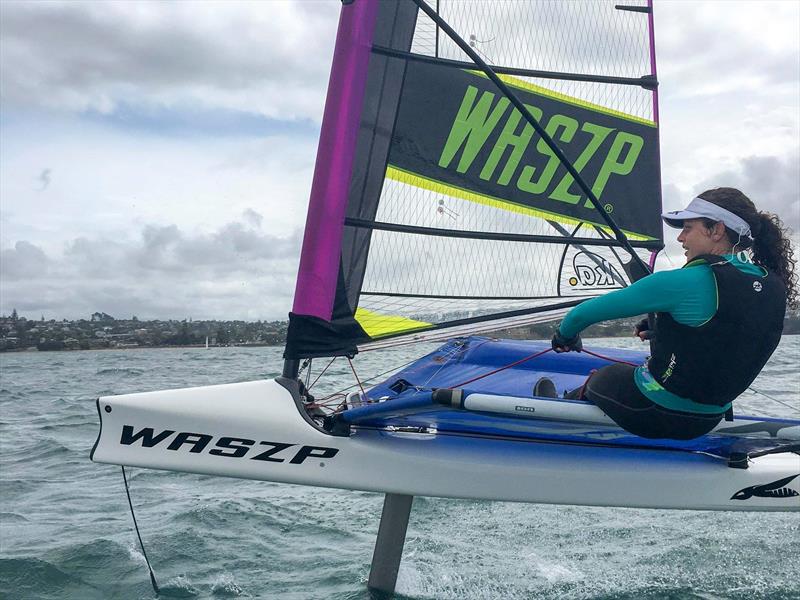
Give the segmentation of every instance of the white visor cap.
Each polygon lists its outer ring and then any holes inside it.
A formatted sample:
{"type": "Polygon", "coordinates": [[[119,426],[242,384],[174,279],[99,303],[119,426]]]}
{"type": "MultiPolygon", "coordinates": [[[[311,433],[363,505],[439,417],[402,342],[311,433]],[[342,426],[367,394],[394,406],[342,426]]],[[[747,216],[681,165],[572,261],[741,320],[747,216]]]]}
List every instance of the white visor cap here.
{"type": "Polygon", "coordinates": [[[698,197],[693,199],[685,209],[680,211],[674,211],[662,213],[662,219],[668,225],[674,228],[682,228],[684,220],[703,218],[708,218],[718,222],[724,223],[726,227],[732,230],[741,236],[746,237],[752,237],[750,228],[746,221],[732,212],[713,203],[707,201],[698,197]]]}

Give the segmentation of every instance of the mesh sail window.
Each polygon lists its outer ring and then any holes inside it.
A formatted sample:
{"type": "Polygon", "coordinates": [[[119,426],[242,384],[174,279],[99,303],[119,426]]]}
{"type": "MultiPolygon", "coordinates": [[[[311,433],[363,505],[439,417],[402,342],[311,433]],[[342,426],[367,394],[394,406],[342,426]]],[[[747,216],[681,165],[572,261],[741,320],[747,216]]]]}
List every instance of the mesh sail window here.
{"type": "MultiPolygon", "coordinates": [[[[358,347],[404,336],[419,339],[478,332],[554,318],[585,299],[628,285],[643,273],[562,163],[507,96],[413,0],[358,0],[343,6],[298,280],[287,345],[286,358],[354,354],[358,347]],[[349,74],[347,93],[361,102],[344,117],[329,108],[342,102],[335,92],[338,59],[347,52],[361,56],[359,77],[349,74]],[[324,136],[334,128],[345,129],[348,118],[351,137],[338,136],[333,151],[324,136]],[[356,42],[342,35],[342,26],[354,31],[363,32],[356,42]],[[331,154],[349,167],[331,172],[331,154]]],[[[430,7],[487,62],[561,150],[642,259],[664,246],[662,236],[657,102],[651,8],[646,1],[628,1],[624,7],[609,1],[576,2],[479,0],[427,0],[430,7]]]]}

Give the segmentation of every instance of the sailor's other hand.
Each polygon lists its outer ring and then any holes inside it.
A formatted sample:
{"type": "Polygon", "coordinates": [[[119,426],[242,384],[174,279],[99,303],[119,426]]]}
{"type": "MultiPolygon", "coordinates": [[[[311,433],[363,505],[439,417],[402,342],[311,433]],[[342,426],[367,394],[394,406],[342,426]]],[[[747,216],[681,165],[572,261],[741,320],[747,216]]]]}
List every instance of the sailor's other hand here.
{"type": "Polygon", "coordinates": [[[634,337],[639,337],[642,341],[646,341],[651,340],[655,338],[655,331],[650,328],[649,321],[646,317],[636,324],[634,332],[634,337]]]}
{"type": "Polygon", "coordinates": [[[582,341],[580,335],[578,334],[571,338],[566,338],[562,336],[559,330],[556,330],[551,341],[552,348],[555,352],[560,353],[574,351],[580,352],[582,349],[582,341]]]}

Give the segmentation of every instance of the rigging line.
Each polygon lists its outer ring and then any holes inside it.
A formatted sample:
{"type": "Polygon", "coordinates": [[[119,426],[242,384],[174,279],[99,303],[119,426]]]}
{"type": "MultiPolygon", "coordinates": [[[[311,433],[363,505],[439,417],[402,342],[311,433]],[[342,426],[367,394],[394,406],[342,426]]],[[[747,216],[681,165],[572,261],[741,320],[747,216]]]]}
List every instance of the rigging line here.
{"type": "MultiPolygon", "coordinates": [[[[610,264],[611,268],[611,277],[620,283],[624,287],[628,287],[628,285],[620,275],[616,271],[610,264]]],[[[623,261],[617,253],[614,247],[608,246],[609,249],[624,270],[624,265],[623,261]]],[[[608,235],[604,230],[596,225],[593,225],[594,229],[597,231],[601,238],[608,235]]],[[[598,262],[595,257],[589,255],[589,258],[592,259],[595,264],[598,262]]],[[[597,264],[602,268],[603,264],[597,264]]],[[[648,264],[651,268],[652,273],[652,266],[648,264]]]]}
{"type": "MultiPolygon", "coordinates": [[[[538,357],[552,351],[552,347],[526,357],[504,366],[484,374],[478,376],[471,379],[450,387],[458,388],[510,368],[538,357]]],[[[609,357],[584,349],[581,351],[598,358],[612,362],[630,365],[636,367],[640,365],[626,361],[609,357]]]]}
{"type": "Polygon", "coordinates": [[[753,392],[763,396],[777,403],[787,407],[796,412],[800,413],[800,409],[787,403],[780,400],[752,387],[748,387],[749,390],[753,392]]]}
{"type": "Polygon", "coordinates": [[[160,591],[152,568],[148,559],[136,519],[130,493],[125,467],[121,466],[125,489],[129,505],[134,526],[147,567],[149,571],[150,578],[155,594],[159,595],[160,591]]]}
{"type": "Polygon", "coordinates": [[[635,251],[624,233],[605,210],[592,190],[574,166],[551,137],[520,100],[481,57],[460,37],[456,31],[429,6],[422,0],[411,0],[433,20],[483,71],[489,79],[493,82],[515,107],[557,157],[584,193],[605,222],[613,231],[617,240],[622,244],[629,253],[634,261],[646,272],[650,272],[647,265],[635,251]]]}
{"type": "Polygon", "coordinates": [[[337,358],[335,355],[328,364],[322,371],[315,379],[313,383],[311,383],[310,387],[308,384],[306,387],[307,390],[310,390],[324,374],[337,358]]]}
{"type": "Polygon", "coordinates": [[[357,374],[355,369],[351,358],[347,356],[348,362],[355,378],[359,388],[363,397],[366,398],[366,394],[362,384],[357,374]]]}
{"type": "MultiPolygon", "coordinates": [[[[398,371],[417,361],[419,359],[415,358],[401,365],[393,367],[381,373],[375,375],[363,380],[363,383],[368,383],[391,372],[398,371]]],[[[345,391],[358,386],[354,384],[321,399],[317,403],[323,402],[339,394],[343,394],[345,391]]],[[[376,348],[372,350],[382,350],[387,348],[376,348]]]]}
{"type": "Polygon", "coordinates": [[[616,363],[629,365],[634,367],[638,367],[642,365],[606,356],[591,351],[584,348],[582,352],[590,355],[607,361],[616,363]]]}
{"type": "Polygon", "coordinates": [[[452,386],[452,388],[459,388],[463,386],[505,370],[522,363],[552,351],[552,348],[548,348],[544,350],[528,356],[509,364],[473,378],[452,386]]]}

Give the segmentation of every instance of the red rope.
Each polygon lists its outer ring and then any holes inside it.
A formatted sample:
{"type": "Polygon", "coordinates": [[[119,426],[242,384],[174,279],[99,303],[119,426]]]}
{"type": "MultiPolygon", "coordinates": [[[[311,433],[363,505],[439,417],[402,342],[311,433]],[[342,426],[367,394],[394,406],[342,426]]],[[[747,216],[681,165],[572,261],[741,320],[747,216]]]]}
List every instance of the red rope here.
{"type": "Polygon", "coordinates": [[[362,384],[359,378],[353,365],[352,361],[348,356],[348,361],[357,383],[361,391],[362,396],[366,399],[366,394],[362,384]]]}
{"type": "Polygon", "coordinates": [[[586,349],[584,349],[581,351],[590,355],[607,361],[617,363],[629,365],[635,367],[641,366],[641,365],[622,360],[609,357],[590,351],[586,349]]]}
{"type": "MultiPolygon", "coordinates": [[[[452,388],[459,388],[484,378],[518,365],[532,359],[543,355],[548,352],[552,351],[552,347],[526,357],[507,365],[452,386],[452,388]]],[[[583,348],[582,352],[606,361],[629,365],[636,367],[640,365],[633,363],[626,361],[609,357],[584,349],[583,348]]]]}
{"type": "Polygon", "coordinates": [[[311,385],[307,387],[307,390],[310,390],[324,374],[333,363],[336,359],[338,357],[333,357],[331,361],[328,364],[322,371],[315,379],[313,383],[311,383],[311,385]]]}
{"type": "Polygon", "coordinates": [[[510,364],[473,378],[450,387],[454,388],[459,388],[465,385],[492,375],[515,366],[522,363],[552,351],[552,348],[548,348],[542,351],[523,358],[510,364]]]}

